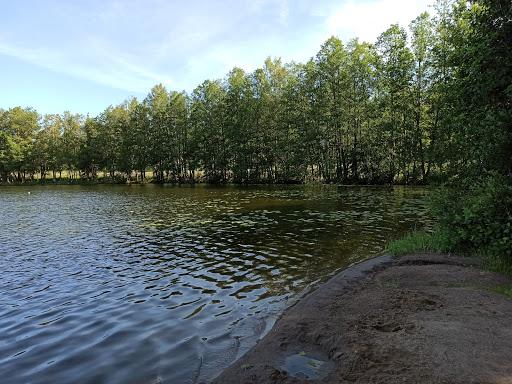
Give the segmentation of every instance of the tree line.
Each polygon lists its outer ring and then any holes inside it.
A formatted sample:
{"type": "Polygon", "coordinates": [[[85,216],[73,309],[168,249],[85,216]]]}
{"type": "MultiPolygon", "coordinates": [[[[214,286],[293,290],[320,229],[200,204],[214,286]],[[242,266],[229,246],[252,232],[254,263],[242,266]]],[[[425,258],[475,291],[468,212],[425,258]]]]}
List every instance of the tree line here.
{"type": "Polygon", "coordinates": [[[416,184],[447,177],[464,169],[485,169],[493,161],[488,152],[496,149],[492,141],[499,138],[462,130],[461,124],[468,124],[458,98],[462,94],[464,62],[463,53],[465,37],[471,32],[467,22],[488,1],[458,2],[439,0],[432,16],[423,12],[406,28],[393,24],[372,44],[354,39],[345,44],[336,37],[330,37],[307,63],[284,63],[279,59],[268,58],[262,67],[250,73],[236,67],[220,80],[206,80],[190,93],[170,91],[160,84],[153,87],[144,100],[131,99],[117,106],[110,106],[96,117],[68,113],[40,115],[34,109],[17,107],[0,111],[0,179],[5,183],[59,178],[64,170],[70,178],[94,180],[102,173],[111,180],[169,182],[301,183],[312,180],[325,182],[378,184],[387,183],[416,184]],[[474,145],[474,140],[482,139],[482,148],[474,145]]]}

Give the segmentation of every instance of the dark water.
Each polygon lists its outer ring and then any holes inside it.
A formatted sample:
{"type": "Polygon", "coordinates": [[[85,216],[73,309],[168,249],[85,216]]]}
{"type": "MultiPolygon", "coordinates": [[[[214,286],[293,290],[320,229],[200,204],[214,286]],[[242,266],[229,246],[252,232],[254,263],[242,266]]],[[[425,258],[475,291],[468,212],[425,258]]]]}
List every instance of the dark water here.
{"type": "Polygon", "coordinates": [[[309,285],[328,276],[337,269],[382,251],[387,241],[411,229],[425,225],[424,190],[400,188],[339,188],[335,187],[235,188],[132,186],[7,188],[0,189],[0,383],[197,383],[207,381],[244,352],[270,327],[277,315],[309,285]]]}

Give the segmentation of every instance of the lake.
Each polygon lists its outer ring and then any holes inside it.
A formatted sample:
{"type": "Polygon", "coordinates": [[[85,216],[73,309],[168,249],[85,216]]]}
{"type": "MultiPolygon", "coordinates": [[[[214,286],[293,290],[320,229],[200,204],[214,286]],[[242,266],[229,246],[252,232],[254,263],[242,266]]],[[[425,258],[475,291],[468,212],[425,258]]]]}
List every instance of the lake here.
{"type": "Polygon", "coordinates": [[[280,313],[310,287],[327,278],[339,269],[383,251],[386,243],[410,230],[430,225],[425,208],[426,189],[408,188],[312,186],[268,187],[179,187],[148,185],[144,186],[74,186],[0,187],[0,375],[2,383],[206,383],[254,344],[271,326],[280,313]]]}

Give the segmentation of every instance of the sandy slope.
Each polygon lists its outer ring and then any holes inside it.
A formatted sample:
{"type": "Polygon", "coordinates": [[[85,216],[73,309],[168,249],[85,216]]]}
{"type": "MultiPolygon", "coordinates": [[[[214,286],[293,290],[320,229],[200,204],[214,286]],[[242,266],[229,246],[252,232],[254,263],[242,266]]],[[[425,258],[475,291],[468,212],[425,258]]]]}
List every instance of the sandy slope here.
{"type": "Polygon", "coordinates": [[[215,384],[272,383],[512,383],[512,299],[495,291],[497,287],[512,286],[512,279],[480,269],[478,260],[445,255],[419,254],[395,259],[385,256],[359,264],[339,274],[287,310],[269,333],[248,353],[214,380],[215,384]]]}

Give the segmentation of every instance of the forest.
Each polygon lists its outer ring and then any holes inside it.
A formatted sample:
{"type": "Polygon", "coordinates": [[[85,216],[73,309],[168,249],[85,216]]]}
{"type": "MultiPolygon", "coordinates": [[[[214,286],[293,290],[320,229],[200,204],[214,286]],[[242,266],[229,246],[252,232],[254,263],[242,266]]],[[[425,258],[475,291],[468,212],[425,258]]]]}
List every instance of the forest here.
{"type": "Polygon", "coordinates": [[[335,37],[329,38],[309,62],[283,64],[279,58],[268,58],[262,67],[249,74],[235,67],[222,80],[206,80],[190,93],[166,89],[162,84],[154,86],[144,100],[130,99],[120,105],[110,106],[96,117],[70,113],[41,115],[33,109],[17,107],[0,111],[0,178],[3,183],[42,182],[59,179],[64,174],[71,179],[94,180],[103,174],[102,181],[174,183],[206,182],[213,183],[301,183],[311,181],[352,184],[421,184],[453,178],[465,172],[482,173],[496,168],[498,162],[510,170],[510,130],[500,129],[500,121],[509,119],[510,71],[508,44],[482,33],[499,33],[496,23],[503,23],[503,33],[510,37],[510,3],[478,1],[469,2],[438,1],[432,16],[425,12],[410,23],[408,30],[393,24],[372,44],[355,39],[345,43],[335,37]]]}

